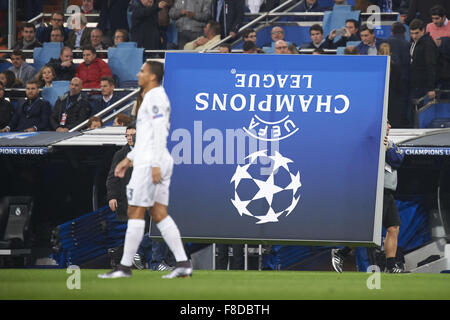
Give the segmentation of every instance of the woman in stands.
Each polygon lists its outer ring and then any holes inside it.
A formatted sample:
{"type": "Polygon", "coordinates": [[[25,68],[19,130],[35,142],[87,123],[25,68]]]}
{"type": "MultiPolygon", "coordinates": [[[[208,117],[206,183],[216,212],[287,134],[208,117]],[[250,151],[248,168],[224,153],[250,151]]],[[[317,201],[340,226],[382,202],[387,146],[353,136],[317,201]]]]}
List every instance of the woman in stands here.
{"type": "Polygon", "coordinates": [[[129,40],[129,38],[128,31],[124,29],[117,29],[114,35],[114,46],[112,47],[117,47],[117,44],[121,42],[128,42],[129,40]]]}
{"type": "MultiPolygon", "coordinates": [[[[10,70],[6,70],[0,73],[0,81],[3,85],[5,89],[8,89],[23,88],[23,84],[22,81],[16,78],[14,73],[10,70]]],[[[12,98],[12,99],[17,98],[22,98],[24,97],[23,93],[21,96],[20,92],[7,92],[9,93],[5,93],[5,97],[12,98]]]]}
{"type": "Polygon", "coordinates": [[[56,77],[56,75],[55,71],[52,67],[48,66],[43,66],[37,75],[36,78],[40,83],[40,88],[47,87],[51,87],[53,82],[56,77]]]}

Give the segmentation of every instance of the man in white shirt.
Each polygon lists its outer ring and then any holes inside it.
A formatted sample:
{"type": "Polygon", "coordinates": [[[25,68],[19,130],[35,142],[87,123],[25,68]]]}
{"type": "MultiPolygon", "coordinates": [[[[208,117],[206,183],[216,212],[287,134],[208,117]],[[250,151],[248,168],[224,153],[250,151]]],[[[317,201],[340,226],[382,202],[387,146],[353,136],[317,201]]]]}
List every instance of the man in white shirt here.
{"type": "Polygon", "coordinates": [[[166,243],[174,255],[177,262],[176,267],[170,274],[163,276],[163,278],[188,277],[192,275],[192,267],[185,253],[179,230],[172,218],[167,213],[170,181],[173,168],[173,160],[166,146],[170,123],[170,102],[161,84],[164,72],[163,64],[155,61],[149,61],[144,63],[138,75],[138,83],[144,90],[144,99],[137,115],[135,148],[116,166],[115,176],[123,177],[127,169],[133,165],[133,172],[127,188],[128,208],[128,225],[125,239],[123,256],[119,265],[108,273],[99,275],[100,278],[112,278],[131,277],[131,268],[134,257],[144,234],[145,222],[144,218],[146,210],[150,207],[151,216],[166,243]]]}

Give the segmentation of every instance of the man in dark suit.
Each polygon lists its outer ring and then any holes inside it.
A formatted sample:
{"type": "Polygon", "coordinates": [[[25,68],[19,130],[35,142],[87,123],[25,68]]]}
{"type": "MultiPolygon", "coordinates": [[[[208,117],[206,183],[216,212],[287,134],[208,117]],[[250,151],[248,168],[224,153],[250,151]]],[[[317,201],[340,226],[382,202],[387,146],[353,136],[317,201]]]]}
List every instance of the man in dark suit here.
{"type": "Polygon", "coordinates": [[[26,85],[26,96],[27,98],[25,102],[17,108],[8,126],[0,130],[0,132],[18,131],[31,132],[48,130],[49,124],[49,119],[51,108],[49,102],[39,97],[39,80],[29,80],[26,85]]]}
{"type": "Polygon", "coordinates": [[[106,0],[104,1],[97,1],[94,5],[96,9],[100,10],[99,22],[97,26],[103,33],[106,42],[111,45],[113,41],[112,37],[117,29],[124,29],[128,31],[129,29],[127,17],[127,11],[130,0],[106,0]]]}
{"type": "Polygon", "coordinates": [[[243,22],[245,6],[245,0],[212,0],[212,15],[214,20],[220,22],[221,26],[221,37],[224,38],[228,36],[235,38],[243,22]]]}
{"type": "Polygon", "coordinates": [[[64,25],[64,17],[63,13],[59,12],[54,12],[51,17],[50,24],[49,26],[42,26],[36,30],[36,36],[38,40],[42,43],[51,41],[51,33],[54,28],[58,28],[63,30],[64,35],[64,39],[63,41],[67,40],[70,30],[62,25],[64,25]]]}
{"type": "MultiPolygon", "coordinates": [[[[100,81],[100,85],[102,97],[103,98],[95,100],[92,110],[92,114],[96,114],[113,104],[121,98],[118,95],[114,93],[115,85],[113,77],[102,77],[100,81]]],[[[111,111],[101,116],[104,117],[116,110],[111,110],[111,111]]]]}
{"type": "Polygon", "coordinates": [[[72,32],[69,34],[68,38],[65,42],[65,45],[71,47],[72,49],[76,49],[83,48],[90,45],[90,38],[92,29],[87,27],[87,19],[82,13],[76,13],[72,15],[70,20],[72,32]]]}
{"type": "MultiPolygon", "coordinates": [[[[427,95],[429,99],[434,99],[436,95],[437,79],[437,65],[439,54],[437,46],[429,34],[425,32],[425,26],[424,22],[418,19],[414,19],[409,26],[411,39],[410,56],[410,81],[411,99],[417,99],[427,95]]],[[[410,116],[412,121],[412,113],[410,116]]]]}
{"type": "Polygon", "coordinates": [[[55,81],[70,81],[75,76],[76,68],[73,62],[73,52],[71,47],[66,46],[61,49],[59,59],[51,58],[47,65],[52,67],[55,71],[56,75],[55,81]]]}
{"type": "Polygon", "coordinates": [[[50,122],[52,129],[58,132],[67,132],[85,120],[89,118],[91,111],[89,102],[81,96],[82,84],[82,80],[76,77],[72,79],[70,86],[70,91],[67,93],[59,97],[55,103],[54,109],[50,118],[50,122]]]}
{"type": "Polygon", "coordinates": [[[115,176],[114,173],[115,168],[119,162],[123,160],[132,149],[134,144],[134,137],[136,133],[136,128],[130,125],[126,130],[126,135],[127,144],[124,146],[114,154],[109,173],[106,181],[107,197],[108,203],[111,210],[116,213],[118,220],[123,221],[127,221],[127,214],[128,204],[126,194],[126,186],[130,180],[133,168],[129,168],[125,173],[125,178],[120,178],[115,176]]]}

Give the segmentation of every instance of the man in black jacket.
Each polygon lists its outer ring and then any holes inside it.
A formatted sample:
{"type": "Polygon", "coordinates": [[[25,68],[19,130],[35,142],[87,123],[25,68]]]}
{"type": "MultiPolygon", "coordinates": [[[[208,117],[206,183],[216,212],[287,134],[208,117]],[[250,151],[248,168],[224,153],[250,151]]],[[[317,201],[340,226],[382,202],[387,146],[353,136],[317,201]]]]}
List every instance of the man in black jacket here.
{"type": "Polygon", "coordinates": [[[11,120],[13,116],[15,111],[13,106],[9,101],[4,98],[4,86],[2,82],[0,82],[0,129],[6,127],[9,123],[11,120]]]}
{"type": "Polygon", "coordinates": [[[424,22],[425,26],[433,21],[431,21],[430,9],[436,5],[440,5],[446,9],[447,16],[450,16],[450,1],[446,0],[410,0],[409,3],[408,14],[404,22],[409,25],[416,17],[417,13],[419,13],[419,18],[424,22]]]}
{"type": "Polygon", "coordinates": [[[26,101],[17,108],[8,126],[0,130],[0,132],[18,131],[31,132],[47,130],[49,126],[48,123],[51,110],[49,102],[39,97],[39,80],[29,80],[26,85],[26,101]]]}
{"type": "Polygon", "coordinates": [[[76,72],[76,68],[73,62],[73,52],[71,48],[66,46],[61,49],[59,59],[51,58],[47,65],[52,67],[55,71],[56,75],[55,81],[62,81],[60,80],[68,81],[72,80],[76,72]]]}
{"type": "Polygon", "coordinates": [[[243,21],[244,16],[245,4],[245,0],[212,0],[212,13],[213,19],[221,23],[221,37],[222,39],[228,36],[235,38],[243,21]]]}
{"type": "Polygon", "coordinates": [[[112,45],[114,43],[112,38],[114,34],[117,29],[124,29],[128,31],[129,29],[127,17],[127,11],[130,0],[110,0],[108,1],[97,1],[94,8],[100,10],[99,21],[97,27],[102,31],[106,41],[108,45],[112,45]]]}
{"type": "Polygon", "coordinates": [[[126,194],[126,186],[130,180],[133,168],[131,166],[125,173],[125,178],[120,178],[115,176],[114,173],[115,168],[119,162],[123,160],[132,149],[134,144],[134,137],[136,133],[136,129],[133,125],[126,128],[126,136],[127,144],[124,146],[114,154],[109,173],[106,181],[107,197],[110,209],[115,212],[119,221],[127,221],[128,218],[127,213],[128,204],[126,194]]]}
{"type": "Polygon", "coordinates": [[[50,119],[50,123],[53,130],[60,132],[67,132],[88,118],[91,113],[91,108],[89,102],[81,96],[82,80],[76,77],[72,79],[70,86],[70,91],[59,97],[56,102],[50,119]]]}
{"type": "Polygon", "coordinates": [[[426,95],[427,95],[429,99],[434,99],[436,95],[435,89],[437,85],[437,63],[439,53],[435,43],[429,34],[430,33],[425,33],[425,24],[420,19],[414,19],[409,26],[411,39],[410,54],[410,81],[411,99],[417,99],[426,95]]]}

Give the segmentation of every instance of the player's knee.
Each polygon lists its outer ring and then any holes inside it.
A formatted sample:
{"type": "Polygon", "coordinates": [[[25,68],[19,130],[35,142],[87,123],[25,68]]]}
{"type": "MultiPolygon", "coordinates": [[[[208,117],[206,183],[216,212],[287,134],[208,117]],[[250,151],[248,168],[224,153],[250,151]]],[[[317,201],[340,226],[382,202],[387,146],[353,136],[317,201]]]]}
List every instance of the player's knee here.
{"type": "Polygon", "coordinates": [[[161,204],[157,203],[155,203],[151,210],[151,215],[154,222],[155,220],[155,223],[158,223],[166,217],[167,217],[167,207],[161,204]]]}
{"type": "Polygon", "coordinates": [[[144,219],[145,215],[145,208],[137,207],[133,206],[129,206],[128,211],[128,218],[131,219],[144,219]]]}

